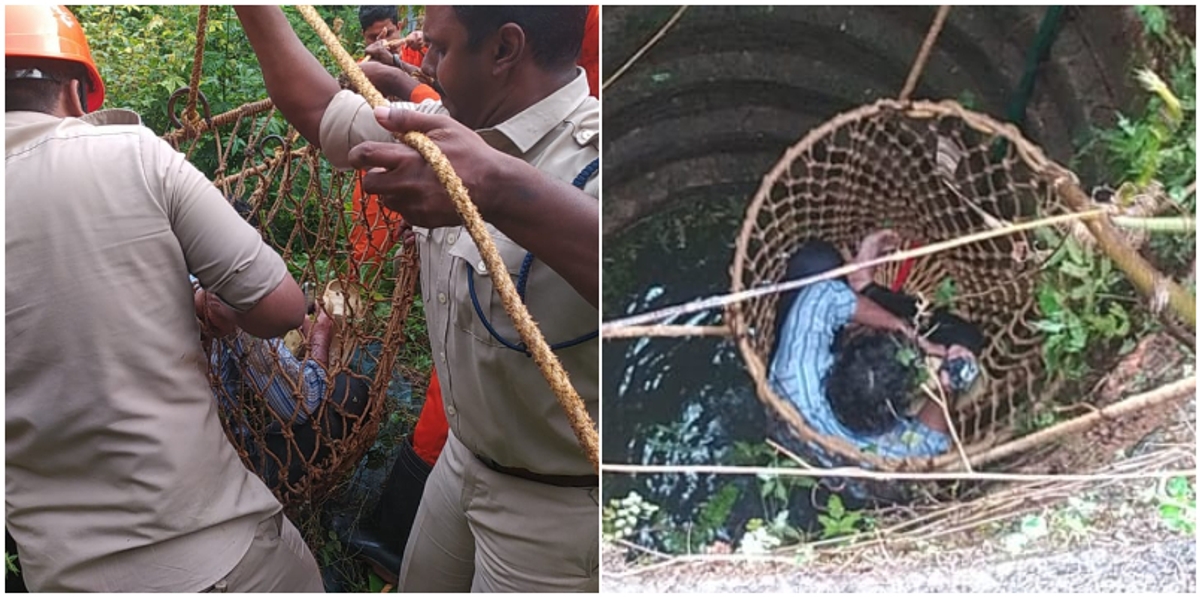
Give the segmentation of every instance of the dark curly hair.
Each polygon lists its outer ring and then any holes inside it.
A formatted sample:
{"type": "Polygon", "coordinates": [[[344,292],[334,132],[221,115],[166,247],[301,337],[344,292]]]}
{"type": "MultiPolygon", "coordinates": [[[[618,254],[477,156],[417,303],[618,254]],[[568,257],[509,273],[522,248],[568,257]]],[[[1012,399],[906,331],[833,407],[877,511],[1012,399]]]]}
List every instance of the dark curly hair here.
{"type": "Polygon", "coordinates": [[[387,6],[385,5],[364,5],[359,7],[358,16],[361,29],[365,30],[378,21],[389,20],[393,24],[399,24],[399,11],[396,5],[387,6]]]}
{"type": "Polygon", "coordinates": [[[908,408],[915,388],[920,381],[919,358],[922,353],[915,343],[901,333],[869,329],[864,329],[853,334],[843,334],[833,365],[824,381],[826,396],[837,419],[852,432],[879,434],[891,428],[908,408]]]}

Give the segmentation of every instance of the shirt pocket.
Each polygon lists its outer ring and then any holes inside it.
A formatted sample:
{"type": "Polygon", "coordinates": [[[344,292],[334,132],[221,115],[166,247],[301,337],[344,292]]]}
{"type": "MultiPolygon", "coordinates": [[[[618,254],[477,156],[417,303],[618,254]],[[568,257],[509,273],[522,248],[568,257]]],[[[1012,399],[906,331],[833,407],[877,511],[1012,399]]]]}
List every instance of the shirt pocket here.
{"type": "MultiPolygon", "coordinates": [[[[515,347],[523,345],[521,339],[497,292],[494,282],[495,273],[489,270],[473,240],[464,229],[460,229],[456,242],[448,245],[447,252],[452,262],[453,297],[454,303],[453,323],[457,329],[467,333],[483,344],[493,347],[506,347],[504,341],[515,347]]],[[[514,286],[518,284],[518,277],[527,252],[511,240],[489,229],[505,267],[505,274],[510,276],[514,286]]]]}

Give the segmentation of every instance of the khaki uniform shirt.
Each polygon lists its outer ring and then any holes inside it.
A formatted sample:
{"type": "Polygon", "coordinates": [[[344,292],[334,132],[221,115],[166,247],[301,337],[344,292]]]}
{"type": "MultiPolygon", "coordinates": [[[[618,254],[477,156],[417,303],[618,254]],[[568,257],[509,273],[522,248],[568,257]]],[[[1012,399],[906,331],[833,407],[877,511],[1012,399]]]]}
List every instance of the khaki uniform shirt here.
{"type": "MultiPolygon", "coordinates": [[[[474,308],[467,281],[473,276],[480,309],[500,336],[516,346],[521,341],[491,282],[491,276],[469,234],[461,226],[417,231],[421,257],[421,289],[430,339],[450,430],[472,451],[508,467],[522,468],[545,475],[586,475],[594,473],[556,399],[531,357],[505,347],[490,334],[474,308]]],[[[573,81],[496,127],[476,131],[491,147],[524,160],[547,176],[569,183],[599,155],[599,102],[590,95],[582,69],[573,81]]],[[[574,339],[598,329],[599,312],[546,264],[535,259],[528,278],[525,303],[550,345],[574,339]]],[[[378,124],[365,100],[352,92],[342,91],[330,103],[321,123],[321,147],[334,166],[348,168],[347,152],[362,141],[389,141],[392,135],[378,124]]],[[[594,420],[598,413],[598,340],[555,351],[594,420]]],[[[488,224],[508,272],[516,280],[526,251],[488,224]]],[[[429,113],[446,113],[440,102],[427,101],[420,104],[401,103],[396,105],[429,113]]],[[[598,177],[592,176],[584,190],[595,198],[598,193],[598,177]]]]}
{"type": "Polygon", "coordinates": [[[249,548],[257,523],[282,509],[263,483],[245,469],[223,432],[206,374],[188,271],[237,310],[246,310],[278,286],[287,272],[283,262],[200,172],[146,127],[124,124],[100,126],[112,112],[63,119],[31,111],[5,114],[6,292],[6,523],[19,546],[26,583],[33,591],[197,591],[212,585],[235,566],[249,548]]]}

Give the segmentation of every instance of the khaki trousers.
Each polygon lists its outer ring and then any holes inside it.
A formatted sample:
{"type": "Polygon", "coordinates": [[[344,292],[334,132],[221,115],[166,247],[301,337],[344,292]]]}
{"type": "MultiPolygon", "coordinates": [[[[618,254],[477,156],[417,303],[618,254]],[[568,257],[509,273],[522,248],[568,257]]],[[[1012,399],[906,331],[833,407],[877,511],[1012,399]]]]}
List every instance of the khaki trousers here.
{"type": "Polygon", "coordinates": [[[316,561],[296,527],[280,512],[259,523],[254,538],[248,551],[230,573],[204,592],[234,592],[239,593],[262,592],[323,593],[324,587],[316,561]]]}
{"type": "Polygon", "coordinates": [[[426,485],[407,545],[399,577],[399,590],[412,592],[599,592],[599,497],[597,488],[564,488],[539,483],[496,472],[483,465],[451,432],[426,485]]]}

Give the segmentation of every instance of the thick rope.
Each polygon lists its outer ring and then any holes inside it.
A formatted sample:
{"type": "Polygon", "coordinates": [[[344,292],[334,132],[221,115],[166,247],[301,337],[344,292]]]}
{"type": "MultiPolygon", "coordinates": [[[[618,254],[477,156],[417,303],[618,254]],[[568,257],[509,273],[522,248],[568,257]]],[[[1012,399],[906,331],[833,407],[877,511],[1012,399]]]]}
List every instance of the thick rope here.
{"type": "MultiPolygon", "coordinates": [[[[476,244],[489,270],[494,273],[493,280],[500,297],[522,340],[529,349],[535,362],[554,392],[570,423],[578,442],[591,463],[594,471],[599,471],[599,444],[597,431],[583,403],[562,366],[547,344],[525,306],[520,300],[511,278],[503,273],[507,271],[477,209],[470,199],[466,188],[441,150],[422,133],[411,131],[402,135],[396,133],[396,138],[418,151],[434,171],[450,196],[468,232],[476,244]]],[[[341,45],[320,16],[311,6],[301,5],[296,7],[307,23],[313,28],[360,93],[372,107],[388,106],[387,102],[364,75],[357,64],[341,45]]]]}
{"type": "Polygon", "coordinates": [[[199,118],[196,110],[203,59],[209,6],[205,5],[200,7],[197,31],[195,54],[192,73],[190,78],[188,95],[184,118],[186,126],[193,127],[199,118]]]}
{"type": "Polygon", "coordinates": [[[246,104],[234,109],[211,118],[211,122],[203,121],[195,126],[182,128],[169,132],[161,137],[166,141],[173,144],[183,141],[191,140],[203,133],[234,122],[245,116],[252,116],[260,114],[269,110],[274,106],[270,99],[266,99],[246,104]]]}
{"type": "Polygon", "coordinates": [[[904,86],[898,98],[901,101],[907,101],[915,89],[926,64],[935,42],[948,16],[951,6],[943,5],[939,9],[918,53],[904,86]]]}

